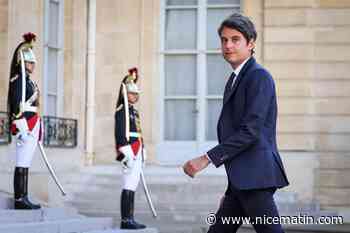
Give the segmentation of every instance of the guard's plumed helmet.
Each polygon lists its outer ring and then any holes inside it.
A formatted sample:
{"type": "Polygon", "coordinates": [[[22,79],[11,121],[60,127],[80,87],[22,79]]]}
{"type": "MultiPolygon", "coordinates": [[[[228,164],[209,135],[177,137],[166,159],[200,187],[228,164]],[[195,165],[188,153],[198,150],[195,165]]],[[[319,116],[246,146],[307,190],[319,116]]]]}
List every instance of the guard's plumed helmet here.
{"type": "Polygon", "coordinates": [[[33,51],[33,44],[36,40],[36,36],[33,32],[29,32],[23,35],[23,41],[17,46],[13,55],[12,58],[10,70],[10,78],[13,77],[21,72],[21,52],[23,55],[23,60],[27,62],[32,62],[36,63],[37,62],[33,51]]]}
{"type": "Polygon", "coordinates": [[[35,63],[37,62],[35,56],[35,55],[32,49],[33,49],[33,41],[34,43],[36,39],[36,35],[33,33],[30,32],[23,35],[24,42],[23,40],[23,42],[19,48],[17,55],[17,63],[20,63],[21,61],[21,57],[20,52],[24,53],[23,54],[23,57],[25,62],[31,62],[35,63]]]}
{"type": "Polygon", "coordinates": [[[117,110],[123,103],[125,108],[128,104],[126,95],[128,94],[126,93],[134,93],[138,94],[140,93],[140,89],[138,87],[136,83],[137,83],[139,77],[138,74],[138,69],[135,67],[132,68],[128,70],[128,75],[125,76],[122,81],[116,106],[117,110]]]}
{"type": "Polygon", "coordinates": [[[128,93],[140,93],[140,90],[136,84],[136,83],[138,80],[138,71],[136,67],[135,67],[128,70],[129,74],[125,77],[124,82],[125,85],[128,93]]]}

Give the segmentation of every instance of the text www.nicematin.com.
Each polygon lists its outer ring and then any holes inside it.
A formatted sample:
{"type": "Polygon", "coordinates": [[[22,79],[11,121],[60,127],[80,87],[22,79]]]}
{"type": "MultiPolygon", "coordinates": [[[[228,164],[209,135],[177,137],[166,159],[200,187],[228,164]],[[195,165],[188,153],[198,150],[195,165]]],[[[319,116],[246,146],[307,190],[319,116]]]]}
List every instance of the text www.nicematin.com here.
{"type": "Polygon", "coordinates": [[[237,217],[223,216],[217,219],[215,213],[210,213],[206,218],[206,223],[209,225],[213,225],[217,222],[224,225],[229,224],[253,224],[251,225],[260,224],[285,224],[289,225],[304,224],[343,224],[343,216],[320,216],[318,217],[306,215],[290,216],[274,216],[276,217],[265,216],[250,218],[252,217],[237,217]]]}

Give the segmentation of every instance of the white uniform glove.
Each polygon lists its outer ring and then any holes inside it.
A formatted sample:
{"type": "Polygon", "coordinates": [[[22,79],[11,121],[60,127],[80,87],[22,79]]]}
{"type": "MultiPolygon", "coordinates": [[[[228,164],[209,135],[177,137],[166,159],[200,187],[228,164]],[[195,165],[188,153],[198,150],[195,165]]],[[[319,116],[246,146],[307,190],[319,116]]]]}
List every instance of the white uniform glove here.
{"type": "Polygon", "coordinates": [[[20,118],[22,119],[14,120],[14,123],[19,132],[16,135],[17,141],[18,139],[18,144],[21,145],[25,143],[28,139],[30,137],[32,137],[32,135],[28,127],[28,126],[27,122],[25,118],[20,118]]]}
{"type": "Polygon", "coordinates": [[[134,154],[130,145],[125,146],[121,147],[120,146],[119,150],[124,156],[124,157],[121,161],[123,167],[126,168],[132,168],[134,164],[134,154]]]}

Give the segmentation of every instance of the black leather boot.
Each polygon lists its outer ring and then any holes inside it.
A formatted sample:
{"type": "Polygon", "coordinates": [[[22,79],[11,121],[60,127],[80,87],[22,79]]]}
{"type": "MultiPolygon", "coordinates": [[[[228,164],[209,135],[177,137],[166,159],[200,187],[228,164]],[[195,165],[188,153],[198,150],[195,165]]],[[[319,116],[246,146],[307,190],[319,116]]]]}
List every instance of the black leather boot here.
{"type": "Polygon", "coordinates": [[[31,203],[29,199],[28,198],[28,168],[18,167],[15,168],[14,177],[14,208],[17,209],[39,209],[42,207],[39,205],[31,203]]]}
{"type": "Polygon", "coordinates": [[[146,228],[146,226],[142,224],[138,223],[134,220],[134,198],[135,192],[130,190],[127,190],[123,189],[121,195],[121,201],[120,205],[121,207],[121,224],[120,228],[123,229],[142,229],[146,228]]]}

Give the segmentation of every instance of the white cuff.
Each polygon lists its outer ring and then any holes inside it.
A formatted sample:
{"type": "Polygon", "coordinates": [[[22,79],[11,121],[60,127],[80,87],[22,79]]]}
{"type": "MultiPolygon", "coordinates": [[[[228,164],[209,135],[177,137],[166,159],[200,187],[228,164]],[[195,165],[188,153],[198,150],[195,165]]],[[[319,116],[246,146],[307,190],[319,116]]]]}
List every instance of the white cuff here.
{"type": "Polygon", "coordinates": [[[212,161],[210,157],[209,158],[208,154],[205,154],[207,158],[209,161],[209,163],[212,163],[212,161]]]}

